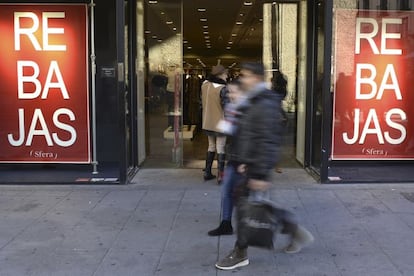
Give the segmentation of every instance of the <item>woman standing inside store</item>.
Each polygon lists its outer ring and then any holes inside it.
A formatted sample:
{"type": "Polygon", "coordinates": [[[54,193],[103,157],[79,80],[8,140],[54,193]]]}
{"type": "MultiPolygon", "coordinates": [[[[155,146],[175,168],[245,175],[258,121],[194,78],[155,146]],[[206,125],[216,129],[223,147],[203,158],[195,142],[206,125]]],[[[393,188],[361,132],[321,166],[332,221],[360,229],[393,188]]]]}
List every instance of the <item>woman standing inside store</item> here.
{"type": "Polygon", "coordinates": [[[217,129],[217,126],[220,120],[224,119],[224,114],[223,107],[226,101],[225,89],[228,72],[221,64],[213,66],[210,77],[203,83],[201,88],[202,100],[202,128],[208,136],[208,148],[206,158],[206,162],[203,176],[205,181],[213,179],[216,177],[211,171],[215,154],[217,151],[218,169],[218,174],[217,181],[220,185],[222,179],[225,163],[225,152],[226,136],[217,129]]]}

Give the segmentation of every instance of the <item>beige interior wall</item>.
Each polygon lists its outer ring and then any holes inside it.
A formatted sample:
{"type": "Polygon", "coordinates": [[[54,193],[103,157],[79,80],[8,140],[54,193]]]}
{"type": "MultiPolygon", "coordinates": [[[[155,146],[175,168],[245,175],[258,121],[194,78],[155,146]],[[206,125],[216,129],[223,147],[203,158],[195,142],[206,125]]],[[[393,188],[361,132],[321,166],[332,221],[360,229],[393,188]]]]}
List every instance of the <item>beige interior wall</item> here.
{"type": "Polygon", "coordinates": [[[270,83],[272,76],[272,71],[271,73],[272,65],[272,58],[273,60],[272,51],[272,15],[272,7],[275,6],[270,3],[267,3],[263,5],[263,63],[266,71],[265,76],[265,78],[266,82],[270,83]]]}
{"type": "Polygon", "coordinates": [[[287,91],[288,91],[287,95],[283,103],[283,107],[286,111],[295,112],[296,108],[295,104],[296,96],[296,81],[297,75],[296,71],[297,65],[297,4],[284,4],[274,5],[270,3],[263,5],[263,61],[266,71],[265,80],[270,83],[272,76],[272,59],[278,59],[280,69],[286,77],[288,81],[287,91]],[[277,43],[278,42],[272,41],[272,32],[278,32],[280,57],[272,56],[276,53],[272,53],[272,44],[277,43]],[[272,26],[272,9],[279,9],[277,13],[279,17],[280,26],[272,26]]]}
{"type": "Polygon", "coordinates": [[[302,164],[304,164],[305,158],[305,146],[306,124],[306,85],[307,75],[306,68],[307,64],[306,60],[307,44],[307,5],[306,0],[299,1],[299,18],[298,22],[299,26],[298,47],[298,75],[297,84],[298,88],[297,95],[297,104],[296,108],[297,122],[296,149],[296,159],[302,164]]]}
{"type": "MultiPolygon", "coordinates": [[[[357,8],[357,1],[353,0],[334,0],[334,8],[344,8],[353,9],[357,8]]],[[[379,1],[381,0],[378,0],[378,4],[379,6],[379,1]]]]}
{"type": "Polygon", "coordinates": [[[281,4],[279,9],[280,23],[281,21],[279,32],[279,45],[280,53],[279,62],[281,71],[286,77],[288,82],[287,87],[287,95],[284,102],[285,111],[286,110],[290,112],[295,112],[296,108],[295,102],[296,98],[296,82],[297,74],[296,70],[297,66],[297,24],[298,20],[297,15],[297,4],[281,4]]]}

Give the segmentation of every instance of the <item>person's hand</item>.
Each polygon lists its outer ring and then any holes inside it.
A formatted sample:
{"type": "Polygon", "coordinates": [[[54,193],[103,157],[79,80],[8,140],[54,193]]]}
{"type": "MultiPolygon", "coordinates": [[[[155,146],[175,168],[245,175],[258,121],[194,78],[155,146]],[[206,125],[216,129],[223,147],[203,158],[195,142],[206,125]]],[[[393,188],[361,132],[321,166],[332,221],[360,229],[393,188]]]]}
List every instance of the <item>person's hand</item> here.
{"type": "Polygon", "coordinates": [[[250,190],[259,191],[265,191],[269,189],[270,183],[270,182],[262,180],[253,179],[249,179],[247,185],[247,186],[250,190]]]}
{"type": "Polygon", "coordinates": [[[246,168],[247,168],[246,164],[242,164],[237,167],[237,172],[241,174],[244,174],[246,172],[246,168]]]}

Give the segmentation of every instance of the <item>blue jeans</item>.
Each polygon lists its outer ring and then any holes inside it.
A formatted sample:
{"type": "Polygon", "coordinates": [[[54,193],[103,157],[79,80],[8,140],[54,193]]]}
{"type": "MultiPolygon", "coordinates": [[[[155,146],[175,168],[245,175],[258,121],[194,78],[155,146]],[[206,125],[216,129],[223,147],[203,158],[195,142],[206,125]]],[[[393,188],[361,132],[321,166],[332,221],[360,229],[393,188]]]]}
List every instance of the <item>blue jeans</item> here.
{"type": "Polygon", "coordinates": [[[225,168],[224,173],[224,178],[223,178],[221,194],[222,198],[222,220],[227,220],[231,221],[233,208],[233,193],[235,185],[241,182],[244,176],[237,172],[237,164],[233,163],[230,161],[225,168]]]}

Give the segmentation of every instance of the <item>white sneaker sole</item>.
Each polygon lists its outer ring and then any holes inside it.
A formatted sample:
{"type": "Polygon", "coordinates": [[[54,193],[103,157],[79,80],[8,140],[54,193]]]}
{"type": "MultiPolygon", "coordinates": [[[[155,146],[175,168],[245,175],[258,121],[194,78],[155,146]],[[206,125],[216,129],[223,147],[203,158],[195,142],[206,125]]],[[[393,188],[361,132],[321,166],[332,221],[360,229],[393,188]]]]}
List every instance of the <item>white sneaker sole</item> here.
{"type": "Polygon", "coordinates": [[[300,248],[296,250],[288,250],[287,248],[283,251],[287,254],[294,254],[298,253],[303,249],[301,248],[300,248]]]}
{"type": "Polygon", "coordinates": [[[216,268],[223,270],[232,270],[236,268],[245,266],[249,265],[249,259],[247,259],[234,265],[230,267],[226,267],[220,266],[217,264],[215,264],[216,268]]]}
{"type": "Polygon", "coordinates": [[[314,238],[311,234],[310,236],[311,237],[307,240],[301,243],[296,245],[297,246],[296,250],[289,250],[289,246],[284,249],[284,252],[288,254],[295,254],[300,252],[303,248],[308,246],[314,242],[314,238]]]}

